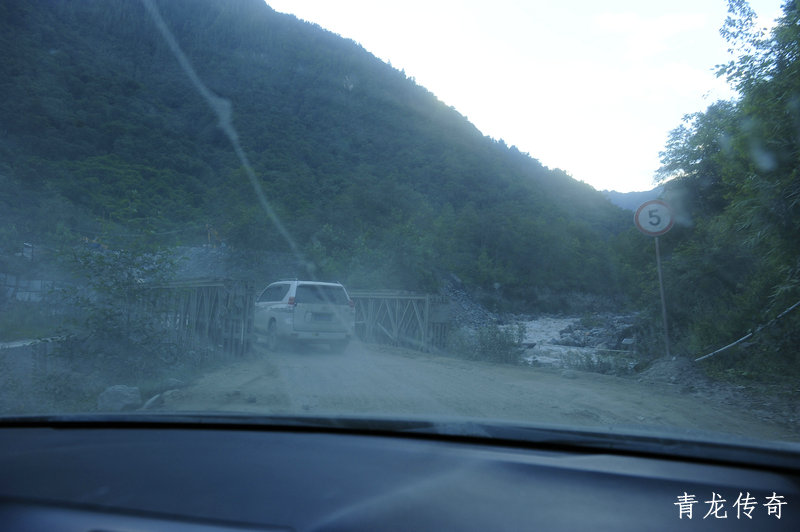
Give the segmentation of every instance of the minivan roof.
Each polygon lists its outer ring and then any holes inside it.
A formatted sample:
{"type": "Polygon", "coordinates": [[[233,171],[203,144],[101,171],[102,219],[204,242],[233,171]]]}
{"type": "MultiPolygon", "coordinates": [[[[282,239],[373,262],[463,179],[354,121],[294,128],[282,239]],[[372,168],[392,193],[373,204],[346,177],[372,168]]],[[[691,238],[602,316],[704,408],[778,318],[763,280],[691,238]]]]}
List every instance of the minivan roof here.
{"type": "Polygon", "coordinates": [[[295,282],[298,284],[327,285],[328,286],[343,286],[341,283],[337,282],[310,281],[303,281],[295,279],[286,279],[271,283],[270,286],[273,285],[278,284],[291,283],[295,282]]]}

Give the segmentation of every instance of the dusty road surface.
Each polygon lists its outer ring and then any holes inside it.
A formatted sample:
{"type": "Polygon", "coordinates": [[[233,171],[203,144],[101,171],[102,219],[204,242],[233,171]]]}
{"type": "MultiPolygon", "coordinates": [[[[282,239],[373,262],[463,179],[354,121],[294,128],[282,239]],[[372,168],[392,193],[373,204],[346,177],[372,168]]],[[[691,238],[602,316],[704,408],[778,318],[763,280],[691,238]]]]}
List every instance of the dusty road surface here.
{"type": "Polygon", "coordinates": [[[681,393],[679,386],[638,382],[633,379],[559,369],[491,364],[379,346],[354,344],[344,353],[333,353],[323,346],[304,351],[269,352],[260,343],[251,355],[205,375],[187,387],[164,394],[163,410],[232,411],[276,415],[371,415],[410,418],[421,416],[452,416],[603,428],[649,426],[685,428],[728,433],[766,439],[800,441],[800,434],[791,425],[760,418],[739,407],[681,393]]]}

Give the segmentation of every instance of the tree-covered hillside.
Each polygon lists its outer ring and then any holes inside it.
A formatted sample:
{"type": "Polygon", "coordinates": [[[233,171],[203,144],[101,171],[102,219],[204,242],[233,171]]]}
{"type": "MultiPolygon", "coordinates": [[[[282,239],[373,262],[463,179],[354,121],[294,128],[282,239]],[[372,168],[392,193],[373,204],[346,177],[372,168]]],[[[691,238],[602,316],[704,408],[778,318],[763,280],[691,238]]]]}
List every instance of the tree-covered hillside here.
{"type": "Polygon", "coordinates": [[[666,253],[665,274],[673,336],[682,352],[696,356],[709,353],[753,332],[734,348],[708,360],[710,365],[739,376],[771,375],[796,379],[800,372],[799,334],[800,314],[794,305],[800,300],[800,14],[797,1],[786,1],[782,18],[769,35],[757,26],[755,14],[743,0],[730,0],[730,15],[723,32],[737,56],[717,69],[742,96],[735,102],[716,102],[704,112],[691,115],[672,134],[662,156],[661,177],[666,181],[666,194],[681,223],[664,238],[666,253]]]}
{"type": "MultiPolygon", "coordinates": [[[[297,273],[342,280],[355,287],[433,289],[444,273],[454,273],[470,285],[542,306],[556,293],[616,294],[629,283],[615,247],[616,236],[630,225],[629,217],[589,186],[542,166],[535,158],[482,135],[469,121],[418,84],[349,40],[270,9],[262,0],[172,0],[155,2],[169,30],[205,85],[229,104],[238,138],[269,201],[314,271],[297,273]]],[[[209,106],[193,85],[141,1],[10,0],[0,4],[0,184],[0,246],[7,255],[25,241],[65,247],[89,239],[113,248],[124,248],[128,238],[147,236],[167,245],[224,242],[228,248],[286,252],[290,250],[257,201],[245,169],[209,106]]]]}

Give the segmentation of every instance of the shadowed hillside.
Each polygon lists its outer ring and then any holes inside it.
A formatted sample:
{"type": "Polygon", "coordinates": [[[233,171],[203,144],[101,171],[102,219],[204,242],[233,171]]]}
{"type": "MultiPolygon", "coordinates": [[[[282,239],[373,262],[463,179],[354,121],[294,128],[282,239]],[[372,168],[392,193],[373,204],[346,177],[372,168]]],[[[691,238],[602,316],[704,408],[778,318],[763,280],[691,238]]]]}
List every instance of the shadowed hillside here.
{"type": "MultiPolygon", "coordinates": [[[[170,31],[208,89],[229,103],[239,140],[270,203],[296,242],[309,271],[297,274],[339,279],[355,287],[435,289],[443,273],[454,273],[470,286],[535,305],[558,293],[617,294],[626,276],[614,250],[616,235],[630,227],[629,215],[612,205],[598,192],[561,171],[547,169],[529,155],[482,135],[468,120],[420,86],[351,41],[273,10],[259,0],[175,0],[156,2],[170,31]]],[[[11,254],[24,241],[63,246],[89,240],[113,248],[127,247],[130,239],[142,237],[166,245],[210,244],[245,250],[290,251],[257,202],[246,173],[212,111],[194,87],[140,2],[73,1],[19,1],[0,4],[0,38],[5,52],[0,57],[0,181],[7,192],[1,200],[0,248],[11,254]]]]}

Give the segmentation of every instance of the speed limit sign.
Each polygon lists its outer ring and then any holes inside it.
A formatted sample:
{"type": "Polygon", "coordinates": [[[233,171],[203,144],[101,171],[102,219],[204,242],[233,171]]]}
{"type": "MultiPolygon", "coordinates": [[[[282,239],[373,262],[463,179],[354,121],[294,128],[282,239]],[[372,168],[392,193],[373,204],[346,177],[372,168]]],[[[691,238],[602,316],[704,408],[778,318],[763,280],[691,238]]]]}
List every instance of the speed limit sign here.
{"type": "Polygon", "coordinates": [[[663,200],[652,200],[644,203],[638,208],[634,216],[634,221],[637,228],[646,235],[654,237],[657,270],[661,303],[666,355],[670,358],[669,338],[667,320],[667,312],[660,256],[659,237],[670,230],[674,221],[669,207],[663,200]]]}
{"type": "Polygon", "coordinates": [[[642,204],[635,213],[634,220],[636,227],[642,232],[647,235],[656,237],[667,233],[671,228],[674,221],[668,205],[663,200],[651,200],[642,204]]]}

